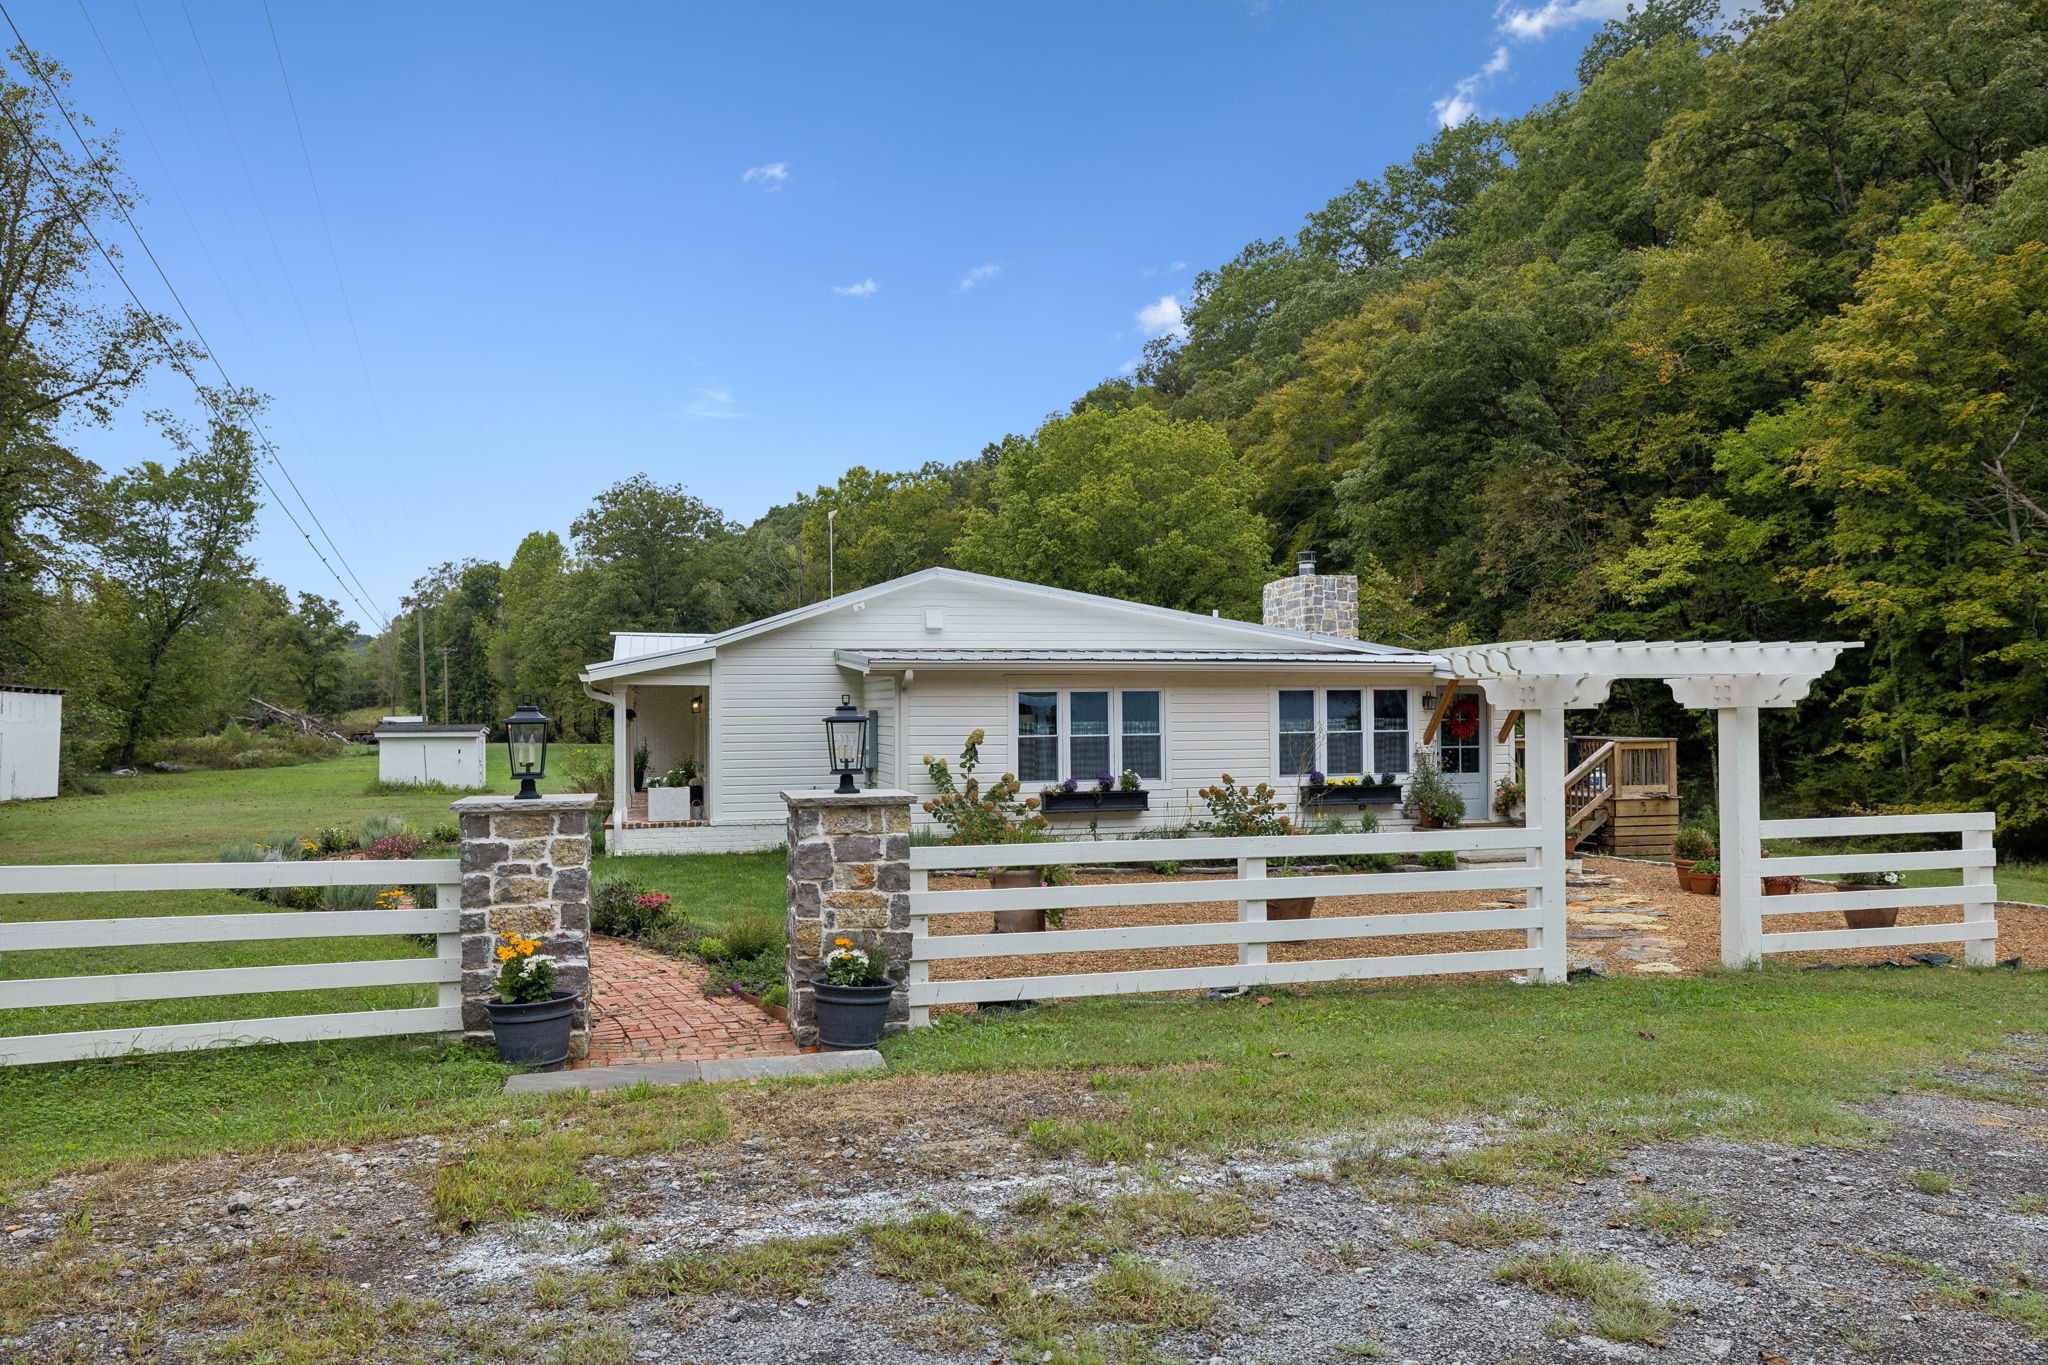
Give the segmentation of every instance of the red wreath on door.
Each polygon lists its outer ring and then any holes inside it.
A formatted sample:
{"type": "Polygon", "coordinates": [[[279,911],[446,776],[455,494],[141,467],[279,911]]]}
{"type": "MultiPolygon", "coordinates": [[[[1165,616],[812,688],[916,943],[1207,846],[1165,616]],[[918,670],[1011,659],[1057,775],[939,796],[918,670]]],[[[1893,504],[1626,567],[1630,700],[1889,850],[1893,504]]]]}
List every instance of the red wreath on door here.
{"type": "Polygon", "coordinates": [[[1455,700],[1446,715],[1442,730],[1447,738],[1455,742],[1464,743],[1471,740],[1477,735],[1479,727],[1479,705],[1476,697],[1464,696],[1455,700]]]}

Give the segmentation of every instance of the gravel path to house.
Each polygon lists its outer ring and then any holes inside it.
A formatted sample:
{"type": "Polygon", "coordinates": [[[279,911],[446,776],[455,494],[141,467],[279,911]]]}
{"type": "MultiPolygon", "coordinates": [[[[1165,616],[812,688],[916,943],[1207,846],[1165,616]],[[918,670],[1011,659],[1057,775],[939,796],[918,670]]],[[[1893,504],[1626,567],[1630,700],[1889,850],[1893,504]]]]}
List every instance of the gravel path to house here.
{"type": "Polygon", "coordinates": [[[490,1134],[195,1162],[57,1180],[0,1211],[0,1324],[0,1361],[270,1360],[263,1343],[292,1339],[299,1359],[560,1361],[587,1365],[876,1361],[943,1365],[1045,1359],[1001,1334],[1002,1317],[931,1281],[966,1269],[946,1258],[918,1283],[890,1277],[876,1225],[956,1212],[992,1247],[1016,1244],[1073,1206],[1169,1210],[1111,1246],[1075,1246],[1025,1267],[1039,1306],[1073,1314],[1075,1338],[1098,1341],[1108,1359],[1279,1363],[1383,1358],[1439,1365],[1593,1361],[1898,1362],[1944,1365],[2048,1360],[2048,1207],[2048,1119],[2041,1108],[1933,1094],[1899,1095],[1874,1111],[1891,1126],[1883,1144],[1856,1150],[1803,1150],[1702,1141],[1642,1147],[1612,1169],[1504,1185],[1428,1176],[1528,1132],[1517,1123],[1343,1136],[1308,1149],[1106,1167],[1045,1154],[1018,1137],[1028,1120],[1111,1104],[1076,1075],[1026,1074],[739,1090],[729,1095],[730,1137],[651,1155],[586,1163],[607,1207],[588,1221],[529,1218],[462,1233],[435,1223],[429,1193],[437,1174],[490,1134]],[[1621,1269],[1659,1325],[1635,1344],[1590,1335],[1595,1306],[1498,1276],[1513,1257],[1555,1267],[1563,1251],[1621,1269]],[[842,1234],[816,1275],[787,1286],[660,1287],[659,1263],[842,1234]],[[1148,1323],[1108,1314],[1103,1278],[1122,1250],[1162,1272],[1182,1316],[1148,1323]],[[361,1322],[375,1324],[372,1344],[329,1358],[312,1344],[361,1322]]]}
{"type": "MultiPolygon", "coordinates": [[[[1720,899],[1680,889],[1670,866],[1589,856],[1568,888],[1568,942],[1574,967],[1594,964],[1610,975],[1693,974],[1720,962],[1720,899]]],[[[933,979],[1029,976],[1227,964],[1236,960],[1232,946],[942,961],[932,966],[933,979]]],[[[1338,940],[1271,946],[1270,958],[1279,961],[1512,949],[1523,945],[1520,931],[1488,932],[1338,940]]],[[[1466,892],[1317,898],[1315,917],[1477,910],[1521,903],[1519,893],[1466,892]]],[[[1068,913],[1063,927],[1078,929],[1234,920],[1234,902],[1079,909],[1068,913]]],[[[2029,965],[2048,963],[2048,910],[2000,908],[1999,958],[2019,957],[2029,965]]],[[[1959,945],[1785,955],[1798,965],[1873,963],[1921,952],[1961,953],[1959,945]]],[[[1773,916],[1765,922],[1772,932],[1844,927],[1839,913],[1773,916]]],[[[1082,874],[1083,884],[1208,879],[1201,873],[1118,872],[1082,874]]],[[[991,916],[968,914],[934,919],[934,934],[988,933],[991,916]]],[[[1960,907],[1917,907],[1900,911],[1899,924],[1934,924],[1960,920],[1960,907]]],[[[934,890],[985,886],[978,878],[933,878],[934,890]]]]}

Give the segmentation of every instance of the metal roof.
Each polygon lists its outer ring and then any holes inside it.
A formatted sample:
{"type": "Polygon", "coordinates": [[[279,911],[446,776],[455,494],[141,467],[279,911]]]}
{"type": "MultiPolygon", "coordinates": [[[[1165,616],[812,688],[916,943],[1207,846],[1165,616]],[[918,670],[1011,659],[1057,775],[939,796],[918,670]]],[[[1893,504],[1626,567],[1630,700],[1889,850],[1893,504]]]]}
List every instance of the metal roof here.
{"type": "Polygon", "coordinates": [[[1091,605],[1183,622],[1193,629],[1228,632],[1249,639],[1313,642],[1325,651],[1353,656],[1396,656],[1413,660],[1427,658],[1396,647],[1269,626],[943,567],[934,567],[702,637],[682,637],[686,643],[630,655],[621,653],[622,646],[615,642],[613,659],[585,666],[580,678],[587,684],[666,667],[692,664],[714,657],[716,648],[828,612],[853,606],[929,582],[967,583],[1016,594],[1091,605]]]}
{"type": "Polygon", "coordinates": [[[699,633],[613,631],[612,635],[614,640],[613,662],[640,658],[672,651],[693,648],[702,644],[709,636],[699,633]]]}
{"type": "Polygon", "coordinates": [[[371,733],[376,737],[398,737],[471,736],[488,733],[490,726],[485,723],[455,723],[451,724],[412,722],[380,723],[371,733]]]}
{"type": "Polygon", "coordinates": [[[66,695],[66,689],[60,688],[0,683],[0,691],[16,693],[66,695]]]}
{"type": "Polygon", "coordinates": [[[1371,654],[1268,650],[1103,649],[955,649],[929,648],[877,650],[836,650],[835,659],[842,664],[865,671],[913,667],[1105,664],[1246,665],[1428,669],[1439,667],[1441,661],[1425,654],[1371,654]]]}

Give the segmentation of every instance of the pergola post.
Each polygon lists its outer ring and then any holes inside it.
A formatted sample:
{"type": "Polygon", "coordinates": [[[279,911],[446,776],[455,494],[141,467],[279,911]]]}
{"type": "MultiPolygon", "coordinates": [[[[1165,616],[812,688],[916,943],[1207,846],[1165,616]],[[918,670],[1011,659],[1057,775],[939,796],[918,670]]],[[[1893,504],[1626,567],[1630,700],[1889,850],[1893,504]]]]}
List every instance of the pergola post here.
{"type": "Polygon", "coordinates": [[[1525,709],[1525,818],[1534,842],[1539,884],[1530,890],[1529,903],[1540,915],[1539,927],[1528,930],[1527,947],[1542,954],[1533,976],[1542,982],[1561,983],[1568,979],[1566,916],[1566,859],[1565,846],[1566,796],[1562,781],[1566,773],[1565,710],[1557,706],[1525,709]]]}
{"type": "Polygon", "coordinates": [[[1761,960],[1762,871],[1759,712],[1755,705],[1741,705],[1716,709],[1719,768],[1718,812],[1719,818],[1721,956],[1724,967],[1756,966],[1761,960]]]}

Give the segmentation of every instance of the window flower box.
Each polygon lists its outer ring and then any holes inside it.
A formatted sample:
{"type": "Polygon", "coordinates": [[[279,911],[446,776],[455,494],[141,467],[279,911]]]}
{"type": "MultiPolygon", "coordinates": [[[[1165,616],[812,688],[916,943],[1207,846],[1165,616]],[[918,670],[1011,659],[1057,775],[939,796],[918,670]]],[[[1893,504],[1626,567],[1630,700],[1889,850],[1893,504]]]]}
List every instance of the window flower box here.
{"type": "Polygon", "coordinates": [[[1401,792],[1400,783],[1355,779],[1341,779],[1319,784],[1305,784],[1301,789],[1301,799],[1304,804],[1348,806],[1391,805],[1399,803],[1401,792]]]}
{"type": "Polygon", "coordinates": [[[1041,810],[1048,815],[1065,813],[1132,812],[1149,810],[1149,790],[1105,790],[1095,787],[1084,787],[1073,791],[1049,791],[1040,795],[1041,810]]]}

